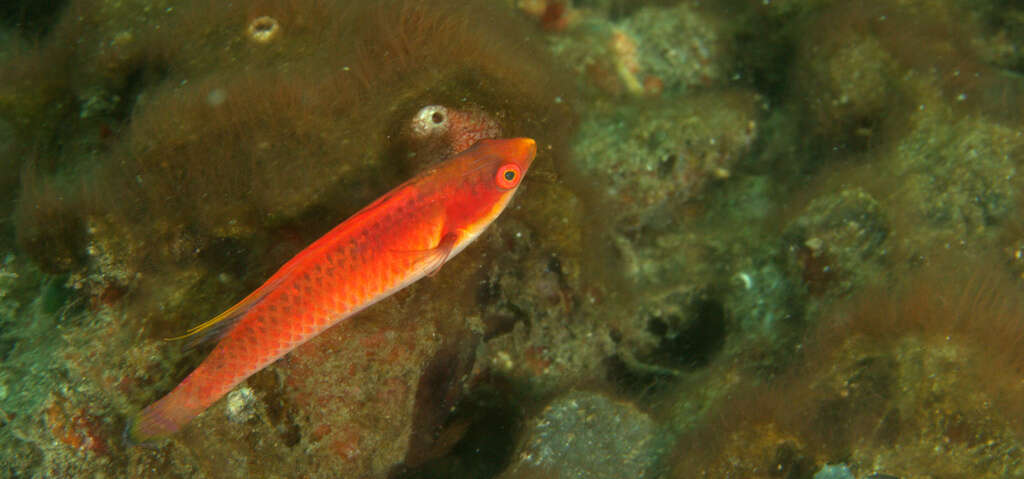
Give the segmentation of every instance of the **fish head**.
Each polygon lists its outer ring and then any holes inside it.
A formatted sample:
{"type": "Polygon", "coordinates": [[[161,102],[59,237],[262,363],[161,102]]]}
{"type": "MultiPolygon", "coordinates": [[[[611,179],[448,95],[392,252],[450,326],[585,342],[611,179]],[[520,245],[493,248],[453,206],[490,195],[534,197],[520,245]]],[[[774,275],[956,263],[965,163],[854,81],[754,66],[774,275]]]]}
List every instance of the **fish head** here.
{"type": "Polygon", "coordinates": [[[450,160],[451,167],[457,172],[461,181],[452,182],[453,187],[446,196],[446,230],[462,232],[467,243],[481,233],[505,208],[519,187],[536,155],[536,142],[531,138],[482,139],[472,147],[450,160]]]}
{"type": "Polygon", "coordinates": [[[491,187],[500,192],[514,192],[519,185],[536,156],[536,142],[529,138],[511,138],[509,139],[484,139],[479,141],[467,151],[473,158],[472,162],[483,171],[478,172],[485,178],[478,178],[483,183],[487,183],[486,179],[488,166],[494,171],[491,177],[491,187]]]}

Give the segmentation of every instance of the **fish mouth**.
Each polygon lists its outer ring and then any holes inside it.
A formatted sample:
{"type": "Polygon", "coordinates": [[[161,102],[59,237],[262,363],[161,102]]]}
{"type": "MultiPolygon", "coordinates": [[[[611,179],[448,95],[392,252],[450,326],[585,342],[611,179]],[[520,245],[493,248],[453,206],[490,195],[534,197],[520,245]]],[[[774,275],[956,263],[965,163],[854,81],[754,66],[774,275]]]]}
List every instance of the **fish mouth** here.
{"type": "Polygon", "coordinates": [[[521,167],[524,171],[530,166],[536,155],[537,148],[536,141],[531,138],[522,137],[513,139],[515,142],[515,146],[518,151],[516,156],[519,158],[522,165],[521,167]]]}

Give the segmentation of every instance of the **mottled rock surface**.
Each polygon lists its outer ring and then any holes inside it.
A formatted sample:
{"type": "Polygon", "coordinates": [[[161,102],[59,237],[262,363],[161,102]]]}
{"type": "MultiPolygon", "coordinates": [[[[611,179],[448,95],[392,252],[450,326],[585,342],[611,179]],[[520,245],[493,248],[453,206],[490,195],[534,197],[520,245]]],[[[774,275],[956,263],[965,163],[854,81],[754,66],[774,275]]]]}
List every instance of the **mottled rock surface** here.
{"type": "Polygon", "coordinates": [[[617,401],[601,394],[579,391],[556,398],[534,418],[530,419],[513,463],[501,477],[507,479],[530,477],[534,474],[546,474],[559,479],[588,478],[657,477],[661,457],[670,441],[665,432],[653,419],[630,404],[617,401]]]}

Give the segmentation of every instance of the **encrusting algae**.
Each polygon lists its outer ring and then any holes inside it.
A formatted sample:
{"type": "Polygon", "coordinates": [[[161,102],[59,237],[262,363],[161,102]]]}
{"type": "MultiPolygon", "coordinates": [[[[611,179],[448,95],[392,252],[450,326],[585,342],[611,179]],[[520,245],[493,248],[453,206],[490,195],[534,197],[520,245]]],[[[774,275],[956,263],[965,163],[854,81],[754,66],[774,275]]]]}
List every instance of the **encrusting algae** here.
{"type": "MultiPolygon", "coordinates": [[[[535,30],[511,9],[479,2],[268,2],[231,5],[201,1],[156,10],[131,2],[118,5],[73,1],[35,51],[30,49],[9,67],[10,88],[58,97],[91,98],[88,115],[66,108],[81,119],[72,124],[75,148],[37,150],[31,171],[23,175],[17,231],[24,250],[55,273],[71,273],[73,285],[99,310],[126,308],[122,326],[141,331],[147,342],[176,334],[252,287],[332,225],[407,177],[429,169],[480,139],[505,134],[528,135],[538,139],[548,171],[561,154],[573,125],[572,94],[564,77],[530,37],[535,30]],[[438,138],[414,138],[410,128],[418,111],[432,105],[451,111],[450,129],[438,138]],[[52,82],[54,63],[71,72],[52,82]],[[68,228],[48,228],[59,217],[68,228]],[[53,185],[60,185],[64,195],[52,195],[53,185]]],[[[413,327],[410,339],[425,345],[407,366],[387,362],[380,373],[391,376],[400,366],[404,391],[392,394],[394,432],[372,432],[395,446],[391,455],[363,452],[357,462],[331,468],[346,467],[354,474],[386,470],[407,455],[411,411],[418,378],[442,348],[455,347],[429,340],[435,333],[413,327]]],[[[193,365],[195,357],[166,344],[120,384],[137,409],[167,390],[193,365]]],[[[47,102],[31,103],[5,91],[0,109],[27,118],[45,118],[47,102]]],[[[22,144],[45,138],[47,124],[36,120],[35,129],[15,128],[22,144]]],[[[320,428],[314,441],[339,445],[349,432],[320,428]]],[[[291,427],[305,416],[302,410],[277,410],[291,427]]],[[[420,312],[422,327],[429,327],[438,315],[420,312]]],[[[301,404],[305,389],[297,388],[287,404],[301,404]]],[[[431,438],[439,424],[433,418],[421,435],[431,438]]],[[[349,457],[336,448],[323,447],[323,455],[349,457]]],[[[286,431],[275,439],[290,445],[294,436],[286,431]]],[[[472,350],[474,344],[464,341],[457,347],[472,350]]],[[[416,437],[423,450],[431,443],[416,437]]],[[[370,409],[355,414],[381,414],[370,409]]]]}

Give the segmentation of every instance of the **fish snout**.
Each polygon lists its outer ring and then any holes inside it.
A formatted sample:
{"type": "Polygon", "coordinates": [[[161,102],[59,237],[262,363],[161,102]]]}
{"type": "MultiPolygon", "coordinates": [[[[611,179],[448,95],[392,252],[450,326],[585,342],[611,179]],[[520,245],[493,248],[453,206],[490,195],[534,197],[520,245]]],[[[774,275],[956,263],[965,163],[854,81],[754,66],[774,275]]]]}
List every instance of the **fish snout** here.
{"type": "Polygon", "coordinates": [[[515,151],[512,157],[516,159],[520,166],[524,171],[529,168],[536,155],[537,147],[536,142],[531,138],[521,137],[517,138],[511,139],[512,147],[515,151]]]}

